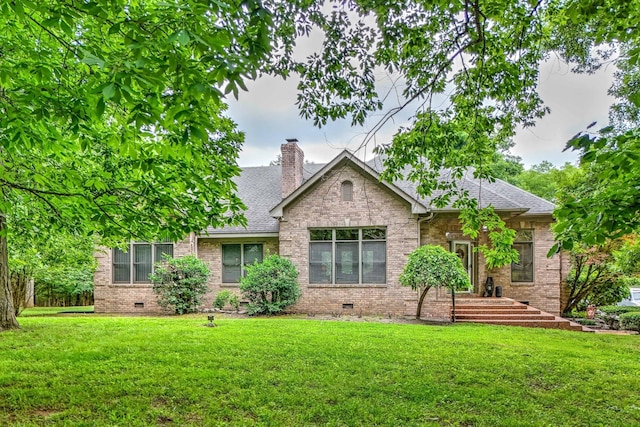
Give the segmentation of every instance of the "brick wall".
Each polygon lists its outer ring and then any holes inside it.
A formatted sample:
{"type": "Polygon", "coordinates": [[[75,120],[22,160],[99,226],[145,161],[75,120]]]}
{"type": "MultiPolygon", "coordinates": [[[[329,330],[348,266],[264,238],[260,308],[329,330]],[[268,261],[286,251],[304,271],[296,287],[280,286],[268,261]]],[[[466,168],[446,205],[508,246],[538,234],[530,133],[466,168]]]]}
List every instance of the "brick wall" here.
{"type": "Polygon", "coordinates": [[[350,166],[340,166],[331,171],[309,191],[302,195],[285,209],[283,220],[280,225],[280,254],[292,260],[298,269],[302,293],[302,298],[291,310],[306,313],[379,314],[397,316],[414,315],[417,298],[415,292],[400,285],[398,278],[406,262],[407,255],[417,247],[417,218],[412,214],[409,204],[350,166]],[[309,227],[332,228],[382,226],[387,227],[387,283],[383,285],[345,285],[309,284],[309,227]],[[350,180],[353,184],[353,201],[343,201],[341,195],[341,183],[350,180]],[[343,304],[353,304],[353,309],[343,309],[343,304]]]}
{"type": "Polygon", "coordinates": [[[211,308],[216,294],[221,290],[226,289],[241,296],[238,283],[222,283],[222,244],[233,243],[263,243],[264,256],[271,254],[278,254],[279,248],[277,238],[240,238],[232,239],[226,238],[222,239],[216,238],[198,238],[198,257],[206,263],[212,273],[207,284],[210,290],[205,296],[204,301],[204,307],[211,308]]]}
{"type": "MultiPolygon", "coordinates": [[[[94,255],[98,264],[94,277],[94,312],[99,313],[132,313],[149,314],[163,312],[157,303],[157,298],[152,289],[152,285],[147,283],[125,284],[112,282],[112,258],[113,250],[103,247],[97,249],[94,255]],[[138,308],[135,304],[142,304],[138,308]]],[[[195,236],[192,234],[184,240],[174,244],[174,258],[195,253],[195,236]]]]}
{"type": "MultiPolygon", "coordinates": [[[[534,282],[511,282],[511,267],[507,266],[487,272],[483,255],[478,253],[474,258],[476,265],[476,285],[475,292],[482,293],[487,276],[493,276],[495,286],[502,286],[502,296],[521,301],[528,301],[530,305],[556,315],[560,314],[561,304],[561,282],[566,276],[567,266],[559,254],[548,259],[547,253],[554,243],[550,225],[553,219],[549,217],[532,218],[520,217],[507,222],[507,226],[516,229],[532,229],[534,240],[534,282]]],[[[432,221],[421,224],[421,244],[438,244],[448,249],[451,239],[464,240],[457,217],[450,215],[438,214],[432,221]],[[447,239],[447,232],[451,236],[455,236],[447,239]]],[[[435,293],[436,300],[449,298],[443,289],[435,293]]],[[[481,233],[475,244],[487,244],[486,234],[481,233]]]]}

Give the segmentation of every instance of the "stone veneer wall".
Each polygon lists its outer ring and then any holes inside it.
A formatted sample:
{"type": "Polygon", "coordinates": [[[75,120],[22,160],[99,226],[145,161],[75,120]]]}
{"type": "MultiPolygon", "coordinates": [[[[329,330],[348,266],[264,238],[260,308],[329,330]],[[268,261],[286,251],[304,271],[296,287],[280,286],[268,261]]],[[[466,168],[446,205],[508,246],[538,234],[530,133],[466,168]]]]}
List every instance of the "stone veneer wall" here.
{"type": "MultiPolygon", "coordinates": [[[[557,255],[547,259],[547,253],[554,243],[550,226],[552,222],[552,217],[535,217],[528,218],[523,216],[507,221],[508,226],[515,229],[533,229],[534,237],[534,282],[511,282],[511,273],[510,266],[506,266],[487,273],[483,255],[478,253],[475,258],[476,264],[476,293],[481,294],[487,276],[493,276],[495,286],[502,286],[502,296],[521,301],[528,301],[530,305],[555,315],[560,315],[562,297],[561,292],[562,288],[561,283],[565,279],[568,270],[563,256],[557,255]]],[[[452,215],[436,214],[433,220],[421,224],[421,244],[438,244],[449,249],[449,242],[446,236],[447,232],[458,235],[462,235],[458,218],[452,215]]],[[[437,301],[451,299],[444,290],[437,290],[432,297],[437,301]]],[[[486,235],[481,234],[477,243],[482,244],[486,243],[486,235]]],[[[454,240],[469,240],[461,237],[454,240]]]]}
{"type": "Polygon", "coordinates": [[[325,175],[320,181],[286,208],[280,227],[280,254],[292,260],[298,269],[303,296],[291,311],[315,313],[372,314],[397,316],[414,315],[417,298],[415,292],[400,285],[398,278],[406,262],[406,256],[417,247],[417,217],[411,214],[411,209],[408,203],[350,166],[339,166],[325,175]],[[309,254],[309,228],[356,228],[370,226],[387,227],[387,284],[309,284],[308,258],[309,254]],[[341,182],[349,180],[353,185],[353,201],[343,201],[341,195],[341,182]],[[353,304],[353,309],[343,309],[343,304],[353,304]]]}
{"type": "MultiPolygon", "coordinates": [[[[157,297],[153,292],[151,283],[137,283],[133,284],[112,283],[112,258],[113,250],[105,247],[97,249],[94,255],[98,263],[98,267],[94,275],[94,312],[99,313],[132,313],[149,314],[162,312],[162,308],[157,305],[157,297]],[[142,303],[144,307],[136,307],[135,303],[142,303]]],[[[193,254],[195,250],[195,236],[192,234],[184,240],[174,244],[174,256],[178,257],[193,254]]]]}
{"type": "Polygon", "coordinates": [[[239,283],[222,283],[222,244],[255,243],[262,243],[265,257],[270,254],[279,254],[278,238],[273,238],[237,238],[233,239],[225,238],[198,238],[198,257],[205,262],[211,271],[211,275],[207,284],[210,290],[205,296],[204,301],[204,307],[211,308],[216,294],[221,290],[226,289],[237,294],[243,302],[239,288],[239,283]]]}

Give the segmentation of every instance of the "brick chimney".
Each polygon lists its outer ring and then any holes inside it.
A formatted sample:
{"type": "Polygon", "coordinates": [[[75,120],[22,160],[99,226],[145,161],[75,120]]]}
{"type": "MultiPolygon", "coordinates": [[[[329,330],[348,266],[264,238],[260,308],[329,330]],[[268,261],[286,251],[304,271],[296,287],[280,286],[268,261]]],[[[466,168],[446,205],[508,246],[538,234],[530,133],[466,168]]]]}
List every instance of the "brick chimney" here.
{"type": "Polygon", "coordinates": [[[303,172],[304,154],[297,144],[298,140],[296,139],[286,139],[287,143],[281,145],[281,157],[282,179],[281,183],[282,193],[282,198],[284,199],[297,189],[302,184],[303,176],[303,172]]]}

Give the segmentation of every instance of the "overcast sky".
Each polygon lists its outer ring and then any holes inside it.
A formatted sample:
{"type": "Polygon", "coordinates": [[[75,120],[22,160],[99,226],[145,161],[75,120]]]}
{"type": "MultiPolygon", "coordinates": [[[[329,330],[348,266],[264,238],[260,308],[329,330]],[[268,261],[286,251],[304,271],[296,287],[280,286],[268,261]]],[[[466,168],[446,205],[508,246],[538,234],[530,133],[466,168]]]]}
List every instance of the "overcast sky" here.
{"type": "MultiPolygon", "coordinates": [[[[241,167],[267,165],[278,155],[282,143],[288,138],[297,138],[305,154],[305,160],[318,163],[326,163],[344,149],[357,150],[360,157],[366,159],[371,158],[371,144],[364,150],[360,149],[367,131],[378,121],[379,115],[371,118],[364,127],[351,127],[349,120],[334,122],[321,129],[314,127],[312,122],[300,117],[296,105],[296,81],[265,77],[247,85],[249,91],[240,94],[239,100],[231,99],[229,113],[246,136],[239,162],[241,167]]],[[[578,159],[574,152],[562,152],[567,140],[595,120],[601,128],[608,123],[608,109],[614,99],[606,94],[613,81],[614,67],[604,68],[594,75],[572,74],[569,66],[555,57],[541,66],[539,92],[546,105],[551,108],[551,113],[539,121],[534,128],[520,130],[515,137],[516,144],[511,153],[520,156],[527,167],[547,159],[558,166],[578,159]]],[[[389,143],[400,125],[405,124],[410,110],[375,134],[375,143],[389,143]]],[[[380,76],[383,85],[385,76],[380,76]]]]}

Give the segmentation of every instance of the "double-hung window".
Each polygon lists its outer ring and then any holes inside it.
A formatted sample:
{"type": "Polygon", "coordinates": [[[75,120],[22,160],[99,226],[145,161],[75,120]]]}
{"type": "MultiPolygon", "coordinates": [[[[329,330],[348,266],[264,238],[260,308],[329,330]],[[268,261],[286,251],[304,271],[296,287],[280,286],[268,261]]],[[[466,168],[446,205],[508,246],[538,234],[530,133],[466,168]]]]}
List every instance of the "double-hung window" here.
{"type": "Polygon", "coordinates": [[[341,228],[337,229],[310,229],[309,272],[309,283],[314,284],[386,284],[386,230],[382,228],[341,228]]]}
{"type": "Polygon", "coordinates": [[[244,266],[258,262],[262,262],[263,258],[263,245],[254,243],[244,243],[240,244],[222,244],[222,283],[236,283],[240,281],[240,277],[244,274],[244,266]]]}
{"type": "Polygon", "coordinates": [[[534,275],[533,230],[518,230],[512,247],[519,253],[519,262],[511,264],[511,282],[534,282],[534,275]]]}
{"type": "Polygon", "coordinates": [[[113,283],[150,283],[149,276],[152,273],[154,264],[162,260],[162,255],[166,254],[173,257],[173,243],[163,242],[161,243],[132,243],[126,252],[118,248],[113,248],[113,283]]]}

